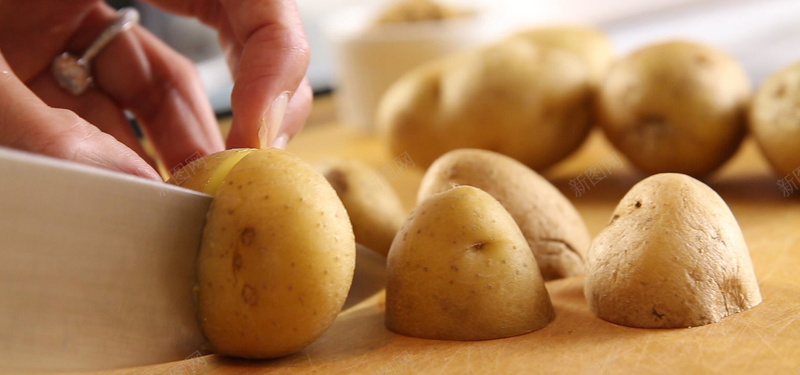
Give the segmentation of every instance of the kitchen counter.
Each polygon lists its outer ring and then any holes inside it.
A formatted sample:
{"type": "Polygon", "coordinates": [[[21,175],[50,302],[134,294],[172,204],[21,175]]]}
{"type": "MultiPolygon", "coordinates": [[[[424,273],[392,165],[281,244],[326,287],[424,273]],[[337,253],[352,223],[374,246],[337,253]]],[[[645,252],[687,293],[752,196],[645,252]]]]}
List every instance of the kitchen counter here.
{"type": "MultiPolygon", "coordinates": [[[[394,334],[383,327],[384,295],[380,293],[343,312],[321,338],[301,352],[276,360],[250,361],[209,356],[190,358],[183,361],[112,372],[116,374],[139,373],[193,374],[280,374],[309,373],[332,374],[507,374],[527,373],[566,374],[695,373],[800,374],[800,272],[800,191],[781,191],[777,183],[778,177],[771,171],[752,140],[748,139],[732,160],[706,182],[726,200],[740,223],[751,254],[764,301],[751,310],[730,316],[717,323],[688,329],[635,329],[611,324],[594,316],[589,310],[582,291],[582,276],[547,282],[547,287],[556,311],[557,318],[542,330],[511,338],[474,342],[456,342],[418,339],[394,334]]],[[[577,152],[545,174],[575,205],[585,220],[592,235],[597,234],[608,221],[615,206],[628,189],[645,176],[635,171],[623,156],[612,149],[600,132],[595,132],[577,152]],[[587,187],[579,194],[570,187],[570,181],[604,158],[618,156],[623,164],[607,171],[607,177],[587,187]]],[[[336,113],[328,96],[317,101],[308,126],[289,146],[289,150],[312,162],[332,155],[361,159],[378,169],[391,164],[394,157],[377,137],[359,134],[334,120],[336,113]]],[[[394,174],[387,176],[399,193],[407,208],[411,209],[422,172],[417,169],[394,169],[394,174]]]]}

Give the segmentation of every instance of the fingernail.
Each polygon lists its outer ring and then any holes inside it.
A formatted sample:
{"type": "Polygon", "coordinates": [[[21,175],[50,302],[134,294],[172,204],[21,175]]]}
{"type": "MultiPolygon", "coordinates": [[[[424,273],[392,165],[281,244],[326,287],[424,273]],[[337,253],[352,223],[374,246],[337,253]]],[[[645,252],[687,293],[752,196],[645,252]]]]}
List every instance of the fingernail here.
{"type": "Polygon", "coordinates": [[[258,137],[260,148],[265,148],[271,145],[276,139],[284,117],[288,104],[290,92],[288,91],[284,91],[271,103],[259,128],[258,137]]]}
{"type": "Polygon", "coordinates": [[[285,149],[287,145],[290,138],[288,134],[284,133],[282,133],[277,137],[276,137],[270,146],[272,147],[281,149],[285,149]]]}

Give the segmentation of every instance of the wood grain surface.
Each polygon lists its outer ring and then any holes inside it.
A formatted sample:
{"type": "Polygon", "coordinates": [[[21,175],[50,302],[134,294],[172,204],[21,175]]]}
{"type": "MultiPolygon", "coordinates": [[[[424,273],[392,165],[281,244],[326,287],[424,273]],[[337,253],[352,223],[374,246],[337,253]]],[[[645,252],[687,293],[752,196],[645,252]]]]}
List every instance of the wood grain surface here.
{"type": "MultiPolygon", "coordinates": [[[[742,227],[756,270],[764,302],[751,310],[728,317],[715,324],[685,329],[639,329],[620,326],[603,321],[591,314],[582,292],[582,276],[547,283],[557,318],[543,330],[512,338],[475,342],[452,342],[411,338],[392,333],[384,327],[384,297],[381,293],[343,312],[328,331],[317,341],[299,353],[277,360],[252,361],[206,356],[152,366],[118,370],[115,374],[148,373],[183,374],[504,374],[692,374],[731,373],[800,375],[800,212],[800,190],[785,198],[777,185],[778,176],[773,173],[751,140],[747,140],[735,157],[707,182],[728,202],[742,227]]],[[[630,187],[645,176],[634,171],[621,154],[616,154],[623,164],[609,170],[606,176],[577,197],[568,182],[614,152],[599,132],[595,132],[577,153],[544,174],[574,203],[585,220],[592,235],[597,234],[607,223],[615,206],[630,187]]],[[[412,207],[422,171],[397,167],[385,146],[375,137],[358,134],[341,124],[329,122],[308,127],[288,148],[310,162],[333,156],[362,159],[387,174],[408,208],[412,207]]]]}

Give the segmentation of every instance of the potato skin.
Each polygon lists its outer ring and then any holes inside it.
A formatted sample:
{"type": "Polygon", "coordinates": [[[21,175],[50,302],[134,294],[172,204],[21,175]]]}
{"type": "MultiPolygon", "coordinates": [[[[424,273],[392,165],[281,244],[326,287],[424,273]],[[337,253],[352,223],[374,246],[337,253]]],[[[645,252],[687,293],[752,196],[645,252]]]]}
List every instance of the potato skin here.
{"type": "Polygon", "coordinates": [[[800,63],[796,63],[777,72],[768,78],[759,88],[753,100],[749,115],[749,123],[751,132],[765,157],[776,171],[782,176],[787,176],[800,166],[800,102],[800,63]]]}
{"type": "Polygon", "coordinates": [[[562,26],[556,26],[540,27],[519,31],[509,38],[518,38],[542,46],[560,49],[575,54],[586,65],[593,85],[598,86],[615,60],[615,53],[612,43],[602,31],[589,27],[573,25],[566,25],[562,26]]]}
{"type": "Polygon", "coordinates": [[[298,351],[312,342],[328,328],[340,311],[352,282],[355,259],[355,242],[352,228],[345,210],[332,187],[313,167],[285,151],[272,148],[252,151],[234,166],[224,179],[215,196],[208,214],[198,258],[198,311],[203,331],[218,354],[254,358],[280,357],[298,351]]]}
{"type": "Polygon", "coordinates": [[[554,311],[537,266],[524,238],[511,217],[496,200],[486,193],[474,187],[460,186],[432,196],[418,205],[412,212],[393,242],[387,261],[386,326],[394,332],[415,337],[450,340],[481,340],[505,337],[527,333],[545,327],[554,317],[554,311]]]}
{"type": "Polygon", "coordinates": [[[746,74],[736,61],[722,52],[699,44],[681,41],[674,41],[647,46],[622,59],[610,71],[600,90],[597,110],[600,124],[611,143],[626,155],[635,166],[648,173],[677,172],[700,177],[711,173],[731,157],[738,148],[746,132],[746,114],[750,93],[750,83],[746,74]]]}
{"type": "Polygon", "coordinates": [[[472,12],[452,7],[429,0],[408,0],[394,3],[379,16],[374,25],[398,23],[406,23],[430,21],[441,21],[454,18],[470,16],[472,12]]]}
{"type": "Polygon", "coordinates": [[[636,184],[625,196],[614,211],[611,221],[595,238],[587,255],[584,293],[591,309],[597,316],[610,322],[626,326],[648,328],[673,328],[698,326],[715,322],[726,316],[746,310],[760,303],[762,299],[746,243],[735,217],[722,199],[708,186],[686,175],[666,173],[652,176],[636,184]]]}
{"type": "Polygon", "coordinates": [[[357,242],[385,256],[388,252],[393,239],[406,217],[406,213],[398,196],[391,186],[377,170],[360,161],[351,159],[329,159],[317,165],[317,169],[322,173],[336,191],[346,209],[351,221],[357,242]]]}
{"type": "Polygon", "coordinates": [[[459,185],[468,185],[480,188],[496,198],[512,216],[521,230],[534,254],[544,279],[549,280],[577,275],[583,273],[583,257],[591,242],[591,238],[585,224],[577,211],[567,198],[546,180],[524,165],[506,156],[486,150],[468,149],[450,151],[435,161],[423,177],[418,194],[418,203],[433,195],[459,185]]]}
{"type": "Polygon", "coordinates": [[[493,150],[510,156],[537,170],[549,167],[572,153],[584,140],[592,125],[592,96],[591,79],[585,65],[573,54],[559,49],[540,46],[523,40],[514,39],[466,53],[431,62],[413,70],[402,77],[389,88],[382,98],[377,113],[377,125],[386,138],[393,154],[408,152],[419,167],[427,167],[437,158],[448,151],[460,148],[477,148],[493,150]]]}

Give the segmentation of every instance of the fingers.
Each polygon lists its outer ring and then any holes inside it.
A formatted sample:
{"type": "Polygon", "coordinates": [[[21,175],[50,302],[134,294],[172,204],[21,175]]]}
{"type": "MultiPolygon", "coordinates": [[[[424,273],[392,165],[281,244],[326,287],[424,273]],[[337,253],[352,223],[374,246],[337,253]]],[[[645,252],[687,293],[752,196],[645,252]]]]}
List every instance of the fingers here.
{"type": "MultiPolygon", "coordinates": [[[[129,31],[121,34],[105,47],[93,62],[94,77],[98,88],[107,94],[122,108],[131,109],[169,170],[184,164],[193,158],[222,150],[224,145],[216,120],[195,67],[190,61],[167,46],[141,27],[137,25],[129,31]]],[[[101,3],[95,11],[88,15],[86,22],[108,24],[115,16],[114,11],[101,3]]]]}
{"type": "Polygon", "coordinates": [[[221,1],[230,21],[230,33],[241,48],[241,55],[229,57],[235,81],[231,99],[233,115],[233,123],[227,142],[228,147],[257,147],[263,143],[269,145],[278,136],[283,122],[288,130],[300,129],[310,107],[311,99],[301,86],[309,61],[309,50],[297,9],[292,0],[268,0],[257,2],[241,0],[221,1]],[[281,116],[280,94],[289,92],[289,116],[281,116]],[[260,128],[267,139],[259,141],[258,136],[260,128]]]}
{"type": "Polygon", "coordinates": [[[0,114],[0,145],[70,160],[161,181],[159,175],[142,159],[137,154],[110,135],[106,134],[79,117],[73,112],[61,109],[54,109],[48,106],[32,92],[13,73],[4,59],[0,54],[0,114]]]}
{"type": "MultiPolygon", "coordinates": [[[[49,62],[56,53],[65,50],[75,53],[81,53],[114,18],[115,12],[99,0],[85,0],[79,3],[71,3],[71,12],[36,12],[36,14],[51,14],[53,19],[42,23],[51,28],[38,34],[44,35],[36,45],[45,47],[48,56],[30,61],[30,48],[17,48],[17,64],[20,71],[26,74],[25,83],[46,101],[55,106],[72,109],[114,137],[106,135],[74,113],[50,109],[23,86],[17,87],[37,101],[39,109],[30,111],[53,117],[46,120],[72,124],[59,139],[51,137],[51,133],[61,131],[38,126],[5,129],[1,142],[34,151],[38,149],[50,155],[68,157],[86,157],[93,148],[81,149],[84,144],[96,145],[90,164],[104,164],[103,157],[108,158],[108,168],[132,171],[130,165],[120,161],[131,160],[132,151],[121,144],[126,144],[144,157],[144,152],[129,126],[122,109],[130,109],[139,119],[168,167],[180,164],[192,157],[220,150],[224,147],[214,116],[193,65],[140,28],[121,34],[102,50],[92,64],[96,88],[78,97],[72,97],[55,86],[49,74],[49,62]],[[68,146],[66,139],[75,140],[74,134],[81,134],[80,139],[91,139],[91,142],[68,146]],[[111,154],[109,149],[125,149],[121,155],[111,154]],[[27,58],[30,63],[19,63],[27,58]]],[[[15,120],[43,124],[45,119],[21,112],[15,120]]],[[[15,51],[14,38],[2,38],[3,45],[15,51]]],[[[147,171],[135,173],[153,176],[151,169],[134,155],[133,159],[144,164],[147,171]]],[[[32,26],[19,23],[20,30],[29,30],[32,26]]],[[[6,22],[4,27],[13,29],[17,23],[6,22]]],[[[7,16],[8,7],[0,7],[0,12],[7,16]]]]}
{"type": "Polygon", "coordinates": [[[95,89],[90,89],[80,96],[75,96],[62,89],[55,81],[50,74],[45,73],[31,79],[27,84],[28,88],[47,104],[57,108],[67,108],[73,111],[80,117],[104,132],[109,134],[135,152],[152,166],[156,165],[144,150],[140,141],[133,131],[128,119],[116,104],[103,93],[95,89]]]}
{"type": "Polygon", "coordinates": [[[309,50],[299,13],[293,0],[149,0],[155,4],[175,13],[194,16],[217,30],[235,81],[232,97],[233,125],[227,141],[228,147],[258,147],[263,143],[269,145],[282,133],[292,136],[301,129],[310,110],[312,98],[309,85],[302,83],[308,66],[309,50]],[[290,95],[288,107],[284,113],[280,95],[286,92],[290,95]],[[263,133],[267,139],[259,140],[258,133],[263,133]]]}
{"type": "MultiPolygon", "coordinates": [[[[93,71],[98,90],[108,94],[108,101],[88,96],[74,102],[68,98],[46,97],[56,103],[70,102],[65,107],[76,109],[123,142],[142,152],[124,124],[123,116],[111,114],[114,105],[131,110],[140,121],[168,168],[182,164],[189,158],[217,151],[224,147],[216,122],[193,65],[140,27],[136,27],[113,40],[93,61],[93,71]]],[[[269,144],[280,134],[293,135],[300,130],[310,110],[311,100],[310,89],[303,79],[308,63],[308,47],[296,7],[291,0],[266,0],[258,2],[239,0],[221,1],[197,1],[188,3],[188,10],[218,28],[231,66],[236,82],[232,96],[234,124],[227,144],[232,147],[257,147],[259,128],[265,128],[263,142],[269,144]],[[282,93],[289,93],[288,106],[280,100],[282,93]],[[214,6],[201,6],[197,4],[219,4],[214,6]]],[[[80,16],[81,26],[67,49],[74,52],[85,50],[100,30],[114,18],[114,12],[101,1],[80,16]]],[[[28,81],[42,94],[52,87],[40,83],[36,77],[28,81]]],[[[90,129],[97,129],[83,122],[90,129]]]]}
{"type": "Polygon", "coordinates": [[[288,138],[291,138],[301,131],[308,117],[312,107],[313,93],[311,86],[305,78],[291,99],[281,127],[277,135],[286,134],[288,138]]]}
{"type": "Polygon", "coordinates": [[[87,12],[99,0],[81,0],[63,1],[41,0],[7,0],[0,2],[0,47],[8,64],[15,68],[15,73],[21,81],[26,82],[44,70],[48,69],[53,57],[65,50],[65,45],[72,39],[71,35],[80,25],[81,21],[87,12]]]}

